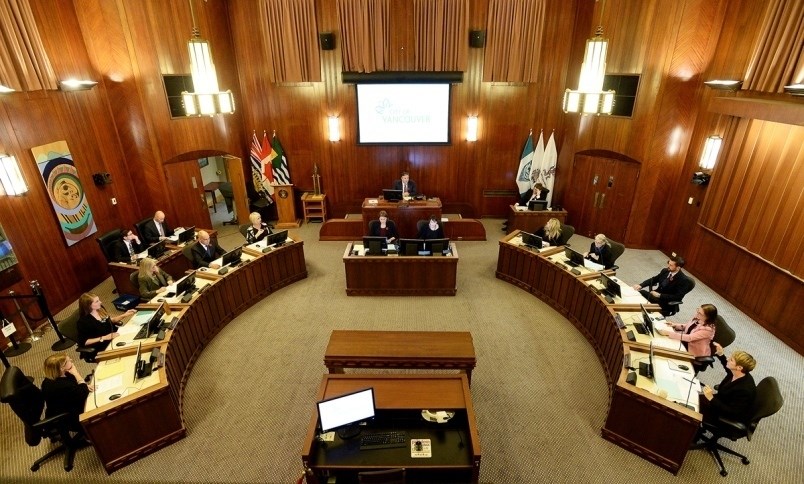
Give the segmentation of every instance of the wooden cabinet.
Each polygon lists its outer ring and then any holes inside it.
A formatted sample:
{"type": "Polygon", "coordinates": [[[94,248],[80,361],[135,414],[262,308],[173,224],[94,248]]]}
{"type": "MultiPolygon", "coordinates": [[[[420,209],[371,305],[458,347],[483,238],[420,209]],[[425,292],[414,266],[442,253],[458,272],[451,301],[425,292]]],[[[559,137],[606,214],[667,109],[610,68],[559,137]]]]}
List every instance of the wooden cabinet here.
{"type": "Polygon", "coordinates": [[[311,218],[321,219],[321,223],[326,221],[326,195],[324,194],[316,195],[312,193],[306,193],[301,196],[305,223],[308,223],[311,218]]]}

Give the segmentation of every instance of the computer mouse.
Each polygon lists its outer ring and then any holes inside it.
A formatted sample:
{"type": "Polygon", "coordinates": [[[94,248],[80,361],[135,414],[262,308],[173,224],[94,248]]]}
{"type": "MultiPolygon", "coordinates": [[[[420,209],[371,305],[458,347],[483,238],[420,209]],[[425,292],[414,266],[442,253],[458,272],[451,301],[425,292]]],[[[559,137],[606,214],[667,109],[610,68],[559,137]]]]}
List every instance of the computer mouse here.
{"type": "Polygon", "coordinates": [[[160,298],[156,300],[159,302],[165,302],[165,299],[164,298],[160,298]]]}
{"type": "Polygon", "coordinates": [[[121,397],[121,394],[113,394],[109,396],[109,400],[115,400],[121,397]]]}
{"type": "Polygon", "coordinates": [[[680,364],[676,366],[681,370],[685,371],[689,370],[689,368],[688,366],[683,364],[680,364]]]}
{"type": "Polygon", "coordinates": [[[125,346],[126,343],[124,342],[119,342],[114,345],[118,347],[125,346]]]}

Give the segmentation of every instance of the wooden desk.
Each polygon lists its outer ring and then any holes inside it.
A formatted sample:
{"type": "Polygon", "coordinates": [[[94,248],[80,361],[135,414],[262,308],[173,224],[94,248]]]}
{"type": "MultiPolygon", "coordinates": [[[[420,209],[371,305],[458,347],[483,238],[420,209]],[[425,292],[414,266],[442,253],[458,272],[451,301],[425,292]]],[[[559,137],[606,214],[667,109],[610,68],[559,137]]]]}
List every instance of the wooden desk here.
{"type": "MultiPolygon", "coordinates": [[[[552,248],[536,253],[511,241],[520,234],[517,230],[500,241],[496,276],[530,292],[566,317],[586,338],[595,350],[608,382],[611,400],[605,425],[602,430],[603,437],[675,474],[680,468],[701,420],[701,415],[625,382],[628,370],[623,367],[624,357],[630,350],[630,343],[624,342],[624,335],[617,327],[614,317],[616,311],[634,311],[634,306],[607,304],[584,280],[589,278],[588,274],[574,275],[550,260],[551,256],[559,252],[563,248],[552,248]]],[[[673,355],[691,367],[692,357],[679,354],[673,355]]]]}
{"type": "Polygon", "coordinates": [[[481,454],[478,432],[468,381],[465,375],[324,375],[317,397],[319,400],[370,387],[374,388],[375,402],[378,417],[371,425],[382,430],[383,421],[396,416],[405,423],[394,422],[403,426],[411,439],[430,438],[432,443],[432,457],[423,459],[410,457],[410,448],[373,450],[360,452],[358,439],[342,440],[336,436],[334,441],[323,447],[317,439],[317,411],[313,410],[302,450],[302,460],[308,484],[327,483],[327,476],[337,476],[338,482],[357,482],[357,472],[395,467],[405,467],[409,482],[478,482],[481,454]],[[446,424],[435,425],[424,421],[421,416],[421,409],[456,410],[456,415],[446,424]]]}
{"type": "Polygon", "coordinates": [[[385,210],[388,214],[389,219],[394,221],[401,238],[415,238],[418,233],[416,225],[419,220],[428,220],[431,215],[436,215],[440,220],[442,213],[442,205],[439,199],[418,200],[391,202],[380,199],[375,199],[366,198],[362,204],[363,234],[369,234],[368,224],[372,220],[378,220],[380,210],[385,210]],[[376,204],[369,203],[369,200],[378,200],[376,204]]]}
{"type": "Polygon", "coordinates": [[[476,359],[471,332],[411,331],[379,331],[333,330],[324,357],[324,363],[330,373],[343,373],[343,368],[395,368],[418,369],[457,369],[466,373],[469,384],[471,384],[471,373],[476,364],[476,359]]]}
{"type": "MultiPolygon", "coordinates": [[[[175,280],[182,277],[187,271],[192,269],[192,264],[187,258],[183,257],[181,247],[167,244],[169,249],[157,262],[160,268],[169,274],[175,280]]],[[[130,274],[139,270],[138,265],[128,263],[110,262],[107,267],[114,281],[118,294],[126,294],[139,295],[139,289],[130,283],[130,274]]],[[[210,239],[217,239],[217,231],[212,229],[196,229],[196,233],[199,230],[206,230],[210,235],[210,239]]]]}
{"type": "Polygon", "coordinates": [[[212,199],[213,207],[212,207],[215,213],[217,212],[216,205],[217,201],[216,198],[215,191],[219,189],[220,185],[220,182],[211,182],[204,185],[204,190],[205,194],[210,193],[212,199]]]}
{"type": "Polygon", "coordinates": [[[346,278],[346,295],[398,295],[402,296],[431,295],[454,296],[456,292],[457,268],[459,257],[455,244],[451,243],[452,256],[353,256],[353,244],[349,242],[343,256],[346,278]]]}
{"type": "Polygon", "coordinates": [[[509,234],[517,230],[521,230],[526,232],[533,233],[544,227],[548,220],[552,218],[557,218],[563,225],[567,216],[567,211],[516,211],[513,205],[509,205],[509,209],[507,225],[507,231],[509,234]]]}
{"type": "MultiPolygon", "coordinates": [[[[223,276],[216,276],[203,286],[189,304],[173,306],[173,314],[180,313],[180,318],[175,328],[162,343],[165,366],[158,371],[159,382],[108,403],[99,402],[100,408],[83,413],[80,421],[87,432],[106,471],[111,473],[185,436],[186,430],[182,413],[184,389],[194,364],[207,344],[235,317],[276,290],[307,277],[302,241],[294,237],[295,242],[262,255],[260,251],[252,261],[223,276]]],[[[136,346],[127,347],[128,355],[136,351],[136,346]]]]}

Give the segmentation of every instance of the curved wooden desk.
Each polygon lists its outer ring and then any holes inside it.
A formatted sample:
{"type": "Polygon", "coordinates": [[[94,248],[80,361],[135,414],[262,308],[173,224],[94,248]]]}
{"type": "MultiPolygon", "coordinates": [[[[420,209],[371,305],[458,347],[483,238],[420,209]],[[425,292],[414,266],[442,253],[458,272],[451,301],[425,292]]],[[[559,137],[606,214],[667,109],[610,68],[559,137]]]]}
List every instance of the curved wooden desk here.
{"type": "MultiPolygon", "coordinates": [[[[562,248],[550,248],[537,253],[511,242],[520,232],[516,231],[500,240],[496,276],[533,294],[563,315],[581,332],[592,345],[604,370],[611,397],[608,414],[602,433],[603,437],[675,474],[680,468],[701,420],[700,414],[625,382],[628,372],[624,365],[624,359],[631,351],[644,350],[644,345],[628,342],[624,331],[617,328],[614,315],[619,311],[634,311],[634,306],[610,305],[584,281],[589,275],[575,275],[548,259],[552,255],[561,252],[562,248]]],[[[667,350],[656,350],[655,354],[691,362],[691,355],[667,350]]]]}
{"type": "MultiPolygon", "coordinates": [[[[194,364],[208,343],[235,317],[274,291],[307,277],[307,273],[302,241],[297,240],[293,243],[264,254],[260,252],[249,252],[255,259],[223,276],[210,276],[213,281],[209,284],[186,305],[173,305],[174,311],[180,313],[180,319],[161,347],[166,363],[159,371],[159,382],[108,403],[99,402],[100,408],[82,413],[81,422],[106,470],[110,473],[184,437],[186,432],[182,411],[184,389],[194,364]]],[[[131,354],[137,349],[132,347],[127,354],[131,354]]]]}

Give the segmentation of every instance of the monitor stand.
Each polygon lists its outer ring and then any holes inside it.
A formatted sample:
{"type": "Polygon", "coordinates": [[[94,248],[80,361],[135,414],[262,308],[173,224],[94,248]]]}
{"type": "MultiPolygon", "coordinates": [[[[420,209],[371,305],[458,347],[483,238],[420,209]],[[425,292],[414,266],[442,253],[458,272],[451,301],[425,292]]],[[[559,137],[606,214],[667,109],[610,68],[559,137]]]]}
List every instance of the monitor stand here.
{"type": "Polygon", "coordinates": [[[335,431],[340,439],[345,440],[353,438],[357,436],[361,433],[362,429],[359,424],[352,424],[335,431]]]}

